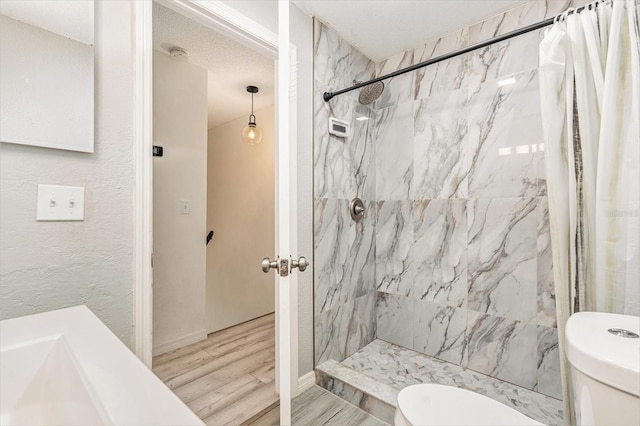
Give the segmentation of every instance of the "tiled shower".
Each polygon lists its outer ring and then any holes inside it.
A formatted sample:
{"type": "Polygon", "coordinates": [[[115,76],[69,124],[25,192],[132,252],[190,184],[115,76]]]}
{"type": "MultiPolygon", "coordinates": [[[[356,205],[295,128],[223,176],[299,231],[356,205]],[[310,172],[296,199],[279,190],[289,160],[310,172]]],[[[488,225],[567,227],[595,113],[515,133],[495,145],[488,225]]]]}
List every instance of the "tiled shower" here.
{"type": "Polygon", "coordinates": [[[314,131],[315,363],[344,360],[377,338],[555,398],[561,398],[556,322],[537,69],[538,47],[541,30],[387,80],[383,95],[370,106],[359,105],[357,90],[324,102],[321,95],[405,67],[552,16],[573,5],[568,1],[532,1],[505,13],[375,64],[324,24],[315,21],[314,32],[315,127],[314,131]],[[350,121],[353,135],[344,139],[328,135],[328,117],[350,121]],[[348,212],[349,201],[356,196],[365,201],[365,220],[355,224],[348,212]]]}

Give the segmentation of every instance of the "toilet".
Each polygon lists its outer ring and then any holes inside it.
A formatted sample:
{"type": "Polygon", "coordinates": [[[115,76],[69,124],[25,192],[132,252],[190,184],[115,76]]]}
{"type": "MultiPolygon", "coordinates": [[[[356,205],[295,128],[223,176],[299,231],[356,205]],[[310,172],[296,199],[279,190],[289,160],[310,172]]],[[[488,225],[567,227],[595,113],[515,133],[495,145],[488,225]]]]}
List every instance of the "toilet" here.
{"type": "Polygon", "coordinates": [[[542,424],[507,406],[495,400],[472,391],[450,386],[434,384],[418,384],[409,386],[401,390],[398,395],[394,421],[395,426],[422,425],[541,425],[542,424]]]}
{"type": "MultiPolygon", "coordinates": [[[[569,363],[577,425],[640,425],[640,317],[605,313],[581,312],[571,316],[567,322],[565,332],[567,358],[569,363]]],[[[434,384],[417,384],[402,389],[398,395],[394,421],[395,426],[416,425],[538,425],[542,424],[495,400],[471,391],[450,386],[434,384]]]]}
{"type": "Polygon", "coordinates": [[[576,421],[578,425],[640,425],[640,317],[633,316],[591,312],[581,312],[573,315],[567,321],[565,334],[566,338],[566,354],[570,365],[576,421]]]}

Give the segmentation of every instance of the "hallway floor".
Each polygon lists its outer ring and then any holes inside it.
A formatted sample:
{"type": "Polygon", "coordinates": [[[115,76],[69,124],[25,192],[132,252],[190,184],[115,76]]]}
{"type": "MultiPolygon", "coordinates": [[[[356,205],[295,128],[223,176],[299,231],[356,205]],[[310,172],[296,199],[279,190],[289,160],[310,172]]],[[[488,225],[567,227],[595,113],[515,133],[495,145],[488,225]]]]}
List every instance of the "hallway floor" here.
{"type": "MultiPolygon", "coordinates": [[[[275,315],[270,314],[209,335],[206,340],[154,357],[153,372],[208,425],[235,425],[246,424],[268,426],[279,424],[279,401],[275,389],[275,315]]],[[[386,425],[383,422],[318,386],[314,386],[292,400],[292,425],[386,425]]]]}
{"type": "MultiPolygon", "coordinates": [[[[316,385],[293,399],[291,410],[291,425],[296,426],[343,426],[347,425],[376,426],[383,426],[387,424],[328,391],[316,385]]],[[[270,426],[279,425],[279,406],[277,406],[252,422],[250,426],[270,426]]]]}
{"type": "Polygon", "coordinates": [[[275,391],[275,331],[274,314],[270,314],[209,335],[206,340],[154,357],[153,362],[153,372],[208,425],[236,425],[249,423],[278,406],[278,397],[275,391]]]}

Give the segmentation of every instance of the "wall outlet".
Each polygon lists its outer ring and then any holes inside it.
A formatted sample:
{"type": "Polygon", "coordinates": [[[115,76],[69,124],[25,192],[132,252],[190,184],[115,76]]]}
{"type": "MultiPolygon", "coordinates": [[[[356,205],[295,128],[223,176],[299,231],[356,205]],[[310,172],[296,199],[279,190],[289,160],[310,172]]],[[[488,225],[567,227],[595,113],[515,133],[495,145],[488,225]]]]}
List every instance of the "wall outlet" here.
{"type": "Polygon", "coordinates": [[[38,184],[37,207],[37,221],[84,221],[84,187],[50,185],[38,184]]]}

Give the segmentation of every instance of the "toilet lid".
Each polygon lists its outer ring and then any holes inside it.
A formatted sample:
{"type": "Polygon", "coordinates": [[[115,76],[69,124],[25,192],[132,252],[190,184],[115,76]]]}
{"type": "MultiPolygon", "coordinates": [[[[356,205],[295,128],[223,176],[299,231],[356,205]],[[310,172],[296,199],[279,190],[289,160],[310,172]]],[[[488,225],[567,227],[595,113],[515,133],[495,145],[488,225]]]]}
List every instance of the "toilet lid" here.
{"type": "Polygon", "coordinates": [[[417,384],[402,389],[398,395],[398,408],[407,420],[414,425],[543,425],[521,413],[499,402],[480,394],[471,391],[450,386],[431,384],[417,384]]]}

